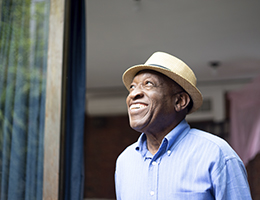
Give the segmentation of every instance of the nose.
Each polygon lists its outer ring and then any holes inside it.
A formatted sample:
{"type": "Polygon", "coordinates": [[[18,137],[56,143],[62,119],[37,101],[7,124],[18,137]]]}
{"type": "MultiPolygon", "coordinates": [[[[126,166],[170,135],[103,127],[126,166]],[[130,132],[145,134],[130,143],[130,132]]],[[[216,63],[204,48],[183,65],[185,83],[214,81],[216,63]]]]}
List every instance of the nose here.
{"type": "Polygon", "coordinates": [[[142,87],[143,86],[139,85],[137,86],[133,89],[131,89],[131,91],[129,93],[128,98],[132,98],[130,99],[135,100],[143,97],[144,96],[142,87]]]}

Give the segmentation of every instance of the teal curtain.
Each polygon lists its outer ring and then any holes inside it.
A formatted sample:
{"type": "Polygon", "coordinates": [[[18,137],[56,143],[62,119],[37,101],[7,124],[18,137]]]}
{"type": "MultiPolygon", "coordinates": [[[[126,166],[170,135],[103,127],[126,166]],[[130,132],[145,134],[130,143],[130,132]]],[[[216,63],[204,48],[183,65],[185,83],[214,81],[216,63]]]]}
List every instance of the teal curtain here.
{"type": "Polygon", "coordinates": [[[2,0],[0,3],[0,200],[23,200],[42,199],[43,175],[43,158],[45,103],[45,92],[46,78],[47,56],[48,32],[49,1],[45,0],[2,0]]]}

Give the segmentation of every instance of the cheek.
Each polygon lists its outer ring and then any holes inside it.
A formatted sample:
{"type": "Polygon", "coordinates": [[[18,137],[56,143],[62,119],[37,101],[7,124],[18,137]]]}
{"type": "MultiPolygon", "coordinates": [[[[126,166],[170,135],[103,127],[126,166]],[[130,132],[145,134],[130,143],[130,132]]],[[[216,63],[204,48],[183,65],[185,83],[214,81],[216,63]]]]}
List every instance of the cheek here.
{"type": "Polygon", "coordinates": [[[152,99],[153,99],[153,104],[157,107],[165,107],[166,105],[167,104],[168,104],[170,100],[168,95],[161,94],[157,94],[155,95],[154,95],[152,99]]]}
{"type": "Polygon", "coordinates": [[[158,102],[157,100],[155,104],[156,108],[154,108],[159,110],[159,112],[166,113],[172,112],[174,108],[175,103],[173,102],[176,100],[168,95],[162,95],[162,98],[158,99],[158,102]]]}
{"type": "Polygon", "coordinates": [[[129,102],[129,94],[126,98],[126,104],[128,108],[129,102]]]}

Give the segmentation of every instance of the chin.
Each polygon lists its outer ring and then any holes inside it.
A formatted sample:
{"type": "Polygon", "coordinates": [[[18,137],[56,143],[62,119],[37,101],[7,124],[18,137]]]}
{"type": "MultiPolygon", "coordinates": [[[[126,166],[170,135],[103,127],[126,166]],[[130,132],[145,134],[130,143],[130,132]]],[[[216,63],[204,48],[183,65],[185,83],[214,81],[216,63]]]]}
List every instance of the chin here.
{"type": "Polygon", "coordinates": [[[142,128],[138,126],[134,125],[133,124],[132,126],[130,122],[130,127],[134,130],[138,132],[142,133],[142,128]]]}
{"type": "Polygon", "coordinates": [[[139,121],[141,120],[130,120],[130,127],[136,131],[139,132],[143,133],[141,132],[143,132],[145,127],[146,127],[146,124],[141,122],[139,121]]]}

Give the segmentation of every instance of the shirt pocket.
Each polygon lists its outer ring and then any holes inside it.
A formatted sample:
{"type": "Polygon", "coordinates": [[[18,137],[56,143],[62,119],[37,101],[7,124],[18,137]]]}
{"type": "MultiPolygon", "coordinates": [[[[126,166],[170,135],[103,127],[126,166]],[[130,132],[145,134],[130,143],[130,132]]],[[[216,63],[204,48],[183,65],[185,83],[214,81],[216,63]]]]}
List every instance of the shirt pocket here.
{"type": "Polygon", "coordinates": [[[170,195],[171,199],[178,200],[214,200],[215,198],[208,192],[177,192],[170,195]]]}

